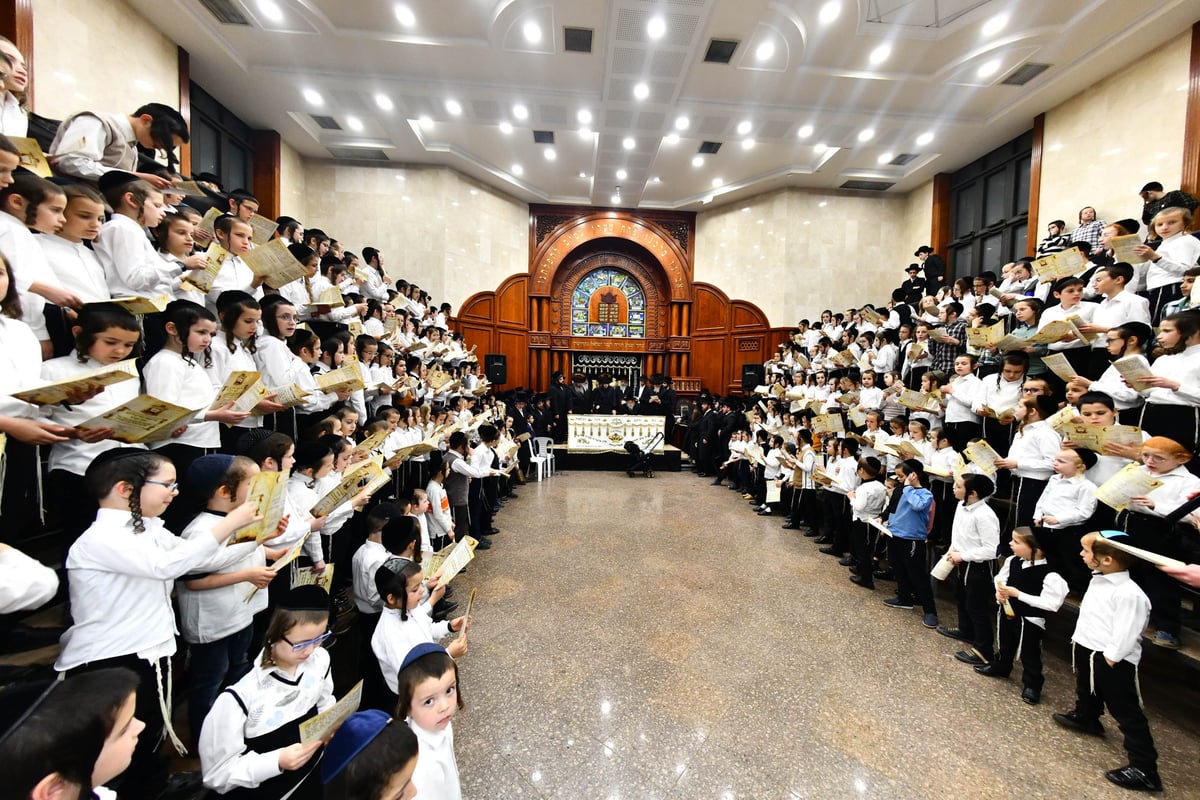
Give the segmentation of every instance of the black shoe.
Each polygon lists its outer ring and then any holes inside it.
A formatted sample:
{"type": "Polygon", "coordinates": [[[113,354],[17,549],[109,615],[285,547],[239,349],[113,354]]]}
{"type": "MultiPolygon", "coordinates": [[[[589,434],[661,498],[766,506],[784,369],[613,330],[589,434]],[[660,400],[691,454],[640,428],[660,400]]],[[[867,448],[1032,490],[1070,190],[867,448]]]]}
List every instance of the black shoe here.
{"type": "Polygon", "coordinates": [[[987,665],[989,662],[973,648],[957,652],[954,657],[961,662],[975,666],[987,665]]]}
{"type": "Polygon", "coordinates": [[[488,531],[487,535],[494,535],[499,534],[503,531],[495,527],[490,527],[489,531],[488,531]]]}
{"type": "Polygon", "coordinates": [[[815,544],[826,545],[832,544],[834,540],[833,537],[822,535],[815,539],[815,544]]]}
{"type": "Polygon", "coordinates": [[[970,637],[966,636],[959,628],[949,628],[945,626],[940,626],[936,629],[938,633],[949,638],[967,642],[971,641],[970,637]]]}
{"type": "Polygon", "coordinates": [[[819,549],[820,553],[832,556],[838,557],[842,557],[842,552],[838,550],[831,546],[827,546],[819,549]]]}
{"type": "Polygon", "coordinates": [[[67,628],[57,627],[38,627],[22,624],[18,624],[7,632],[0,642],[0,653],[6,654],[27,652],[58,644],[61,637],[65,632],[67,628]]]}
{"type": "Polygon", "coordinates": [[[1023,691],[1021,697],[1026,704],[1032,705],[1036,705],[1040,703],[1040,692],[1027,686],[1023,691]]]}
{"type": "Polygon", "coordinates": [[[855,558],[851,556],[847,556],[839,560],[839,565],[845,567],[853,567],[857,565],[857,562],[855,558]]]}
{"type": "Polygon", "coordinates": [[[799,528],[799,526],[790,522],[785,522],[780,528],[785,529],[791,530],[799,528]]]}
{"type": "Polygon", "coordinates": [[[708,474],[704,472],[698,472],[695,474],[699,477],[703,478],[708,477],[708,474]]]}
{"type": "Polygon", "coordinates": [[[1105,730],[1099,720],[1088,721],[1084,719],[1074,711],[1064,713],[1056,713],[1052,715],[1053,720],[1060,725],[1085,734],[1101,737],[1105,736],[1105,730]]]}
{"type": "Polygon", "coordinates": [[[990,677],[1003,678],[1007,678],[1010,673],[1001,669],[997,664],[993,664],[979,665],[974,667],[974,671],[979,674],[990,677]]]}
{"type": "Polygon", "coordinates": [[[1113,783],[1123,788],[1133,790],[1155,792],[1163,791],[1163,786],[1157,772],[1148,772],[1132,766],[1126,766],[1105,773],[1105,777],[1113,783]]]}
{"type": "Polygon", "coordinates": [[[507,499],[515,499],[519,497],[518,493],[513,492],[509,492],[505,497],[507,499]]]}
{"type": "Polygon", "coordinates": [[[878,569],[873,571],[873,577],[878,580],[895,580],[895,574],[893,569],[889,568],[885,569],[878,569]]]}
{"type": "Polygon", "coordinates": [[[874,590],[874,583],[858,575],[850,575],[849,581],[865,589],[874,590]]]}
{"type": "Polygon", "coordinates": [[[722,480],[718,479],[711,482],[709,486],[721,486],[723,485],[722,480]]]}
{"type": "Polygon", "coordinates": [[[480,537],[477,544],[476,549],[479,550],[485,550],[490,549],[492,545],[490,541],[485,537],[480,537]]]}

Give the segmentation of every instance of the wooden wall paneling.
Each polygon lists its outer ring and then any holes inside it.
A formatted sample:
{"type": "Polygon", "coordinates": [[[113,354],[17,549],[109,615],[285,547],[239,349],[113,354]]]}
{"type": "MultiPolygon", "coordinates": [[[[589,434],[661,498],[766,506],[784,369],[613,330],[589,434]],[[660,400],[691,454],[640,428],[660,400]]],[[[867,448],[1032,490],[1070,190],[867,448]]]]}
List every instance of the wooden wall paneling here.
{"type": "Polygon", "coordinates": [[[275,130],[254,130],[251,134],[251,141],[253,149],[253,161],[252,190],[259,203],[259,215],[274,219],[280,216],[281,137],[275,130]]]}
{"type": "Polygon", "coordinates": [[[529,304],[527,292],[528,278],[522,275],[506,279],[497,292],[497,307],[495,319],[497,323],[519,326],[528,330],[529,324],[529,304]]]}
{"type": "Polygon", "coordinates": [[[953,176],[949,173],[939,173],[933,178],[932,220],[929,244],[934,250],[947,264],[946,286],[952,285],[954,278],[951,268],[952,261],[948,253],[948,247],[951,237],[951,219],[953,176]]]}
{"type": "Polygon", "coordinates": [[[691,332],[693,336],[705,333],[727,330],[729,323],[729,312],[728,301],[718,289],[697,283],[694,288],[693,314],[691,332]]]}
{"type": "Polygon", "coordinates": [[[27,88],[28,106],[35,109],[34,82],[35,71],[34,66],[33,5],[32,0],[0,0],[0,34],[14,43],[25,59],[28,76],[27,88]]]}
{"type": "Polygon", "coordinates": [[[527,333],[523,331],[514,331],[500,329],[496,330],[496,348],[494,352],[507,356],[507,374],[508,380],[507,387],[523,386],[527,388],[538,388],[529,386],[529,350],[527,344],[527,333]]]}
{"type": "Polygon", "coordinates": [[[1040,191],[1044,142],[1045,114],[1041,113],[1034,118],[1029,185],[1027,228],[1026,256],[1031,257],[1035,255],[1040,233],[1039,219],[1040,203],[1040,191]]]}
{"type": "Polygon", "coordinates": [[[720,393],[722,388],[727,381],[726,372],[726,336],[694,336],[692,340],[691,362],[688,374],[701,379],[704,387],[715,393],[720,393]]]}
{"type": "Polygon", "coordinates": [[[468,298],[460,308],[459,319],[467,319],[483,320],[490,323],[493,318],[495,292],[488,291],[475,294],[468,298]]]}
{"type": "Polygon", "coordinates": [[[733,319],[732,326],[734,330],[740,330],[748,328],[770,328],[764,314],[756,305],[743,301],[732,301],[733,319]]]}
{"type": "MultiPolygon", "coordinates": [[[[1192,28],[1188,89],[1186,107],[1181,188],[1194,196],[1200,193],[1200,20],[1192,28]]],[[[1199,219],[1193,221],[1193,228],[1200,224],[1199,219]]]]}
{"type": "MultiPolygon", "coordinates": [[[[191,125],[190,88],[191,83],[190,74],[190,53],[182,47],[177,47],[178,90],[179,100],[179,111],[190,131],[191,125]]],[[[179,156],[179,173],[186,176],[192,175],[191,145],[190,141],[181,146],[179,156]]],[[[271,215],[274,219],[278,214],[271,215]]]]}
{"type": "Polygon", "coordinates": [[[455,327],[456,331],[462,333],[467,349],[472,346],[476,346],[476,352],[480,359],[481,367],[484,354],[495,352],[493,348],[494,332],[493,327],[459,320],[455,327]]]}

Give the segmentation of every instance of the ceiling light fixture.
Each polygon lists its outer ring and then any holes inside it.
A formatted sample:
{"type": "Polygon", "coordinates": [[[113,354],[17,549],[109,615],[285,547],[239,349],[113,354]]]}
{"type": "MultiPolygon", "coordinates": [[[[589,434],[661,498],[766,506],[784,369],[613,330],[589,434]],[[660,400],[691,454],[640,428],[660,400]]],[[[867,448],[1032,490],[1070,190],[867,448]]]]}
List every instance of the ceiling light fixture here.
{"type": "Polygon", "coordinates": [[[557,157],[556,151],[552,148],[548,147],[544,149],[544,156],[546,160],[551,161],[555,161],[557,157]]]}
{"type": "Polygon", "coordinates": [[[690,119],[686,116],[680,116],[677,117],[674,123],[675,130],[681,131],[686,130],[690,125],[690,119]]]}
{"type": "Polygon", "coordinates": [[[588,177],[587,176],[586,172],[582,171],[578,172],[578,177],[581,179],[585,179],[588,177]]]}
{"type": "Polygon", "coordinates": [[[529,113],[527,107],[522,104],[517,104],[512,107],[513,116],[517,119],[522,121],[528,119],[529,113]]]}
{"type": "Polygon", "coordinates": [[[580,124],[585,126],[590,125],[593,120],[592,113],[587,109],[580,109],[577,113],[577,120],[580,124]]]}
{"type": "Polygon", "coordinates": [[[827,2],[820,8],[818,17],[821,24],[829,24],[836,20],[840,14],[841,10],[841,3],[836,0],[831,0],[827,2]]]}
{"type": "Polygon", "coordinates": [[[413,27],[416,23],[416,18],[412,9],[408,6],[404,4],[396,4],[394,8],[394,12],[397,19],[404,27],[413,27]]]}
{"type": "Polygon", "coordinates": [[[748,120],[744,120],[737,125],[737,133],[740,135],[745,135],[750,132],[752,127],[752,123],[748,120]]]}
{"type": "Polygon", "coordinates": [[[302,92],[304,99],[310,104],[316,106],[321,106],[324,102],[322,95],[314,89],[309,88],[305,88],[302,92]]]}
{"type": "Polygon", "coordinates": [[[920,135],[916,140],[916,144],[919,146],[925,146],[931,143],[934,138],[934,134],[931,130],[920,135]]]}
{"type": "Polygon", "coordinates": [[[639,82],[635,86],[633,90],[634,97],[639,100],[644,100],[649,97],[650,91],[649,86],[644,82],[639,82]]]}
{"type": "Polygon", "coordinates": [[[813,148],[815,152],[819,155],[824,153],[828,148],[825,143],[816,143],[813,148]]]}
{"type": "Polygon", "coordinates": [[[427,130],[433,127],[433,119],[426,115],[422,115],[418,120],[419,124],[422,128],[427,130]]]}
{"type": "Polygon", "coordinates": [[[625,169],[618,169],[615,174],[618,180],[625,180],[628,174],[625,169]]]}
{"type": "Polygon", "coordinates": [[[499,125],[499,129],[503,134],[508,135],[513,132],[513,127],[510,123],[506,121],[502,121],[499,125]]]}
{"type": "Polygon", "coordinates": [[[860,131],[857,136],[857,140],[863,143],[868,142],[875,137],[875,131],[870,128],[860,131]]]}
{"type": "Polygon", "coordinates": [[[720,187],[723,183],[723,179],[719,177],[713,178],[710,185],[714,188],[720,187]]]}
{"type": "Polygon", "coordinates": [[[364,127],[363,123],[359,118],[352,116],[348,116],[345,121],[348,128],[356,132],[362,132],[364,127]]]}
{"type": "Polygon", "coordinates": [[[611,203],[614,205],[619,205],[621,202],[621,197],[619,192],[613,194],[610,198],[611,203]]]}
{"type": "Polygon", "coordinates": [[[376,93],[374,97],[375,102],[379,109],[383,111],[391,111],[394,109],[394,105],[391,99],[386,94],[380,93],[376,93]]]}
{"type": "Polygon", "coordinates": [[[516,176],[522,176],[524,171],[523,168],[520,164],[513,164],[511,170],[512,174],[516,176]]]}
{"type": "Polygon", "coordinates": [[[891,49],[890,45],[885,43],[878,46],[872,50],[869,56],[870,63],[877,66],[887,60],[891,53],[891,49]]]}
{"type": "Polygon", "coordinates": [[[705,160],[702,156],[698,155],[692,158],[692,163],[693,167],[701,167],[705,164],[705,160]]]}
{"type": "Polygon", "coordinates": [[[995,59],[980,66],[977,72],[978,78],[987,78],[995,74],[999,71],[1002,62],[998,59],[995,59]]]}
{"type": "Polygon", "coordinates": [[[622,142],[622,145],[625,150],[633,150],[636,146],[636,140],[632,137],[625,137],[622,142]]]}
{"type": "Polygon", "coordinates": [[[579,133],[580,137],[585,139],[591,137],[592,133],[591,129],[585,126],[579,129],[579,133]]]}
{"type": "Polygon", "coordinates": [[[541,41],[542,37],[542,31],[540,27],[536,22],[531,21],[525,23],[522,29],[524,38],[528,43],[535,44],[541,41]]]}
{"type": "Polygon", "coordinates": [[[827,206],[828,205],[827,201],[820,201],[818,204],[819,207],[823,208],[827,206]]]}
{"type": "Polygon", "coordinates": [[[272,0],[258,0],[258,7],[261,13],[271,21],[276,22],[281,22],[284,16],[282,11],[278,5],[272,0]]]}
{"type": "Polygon", "coordinates": [[[657,176],[654,176],[651,180],[652,183],[657,184],[661,184],[661,177],[657,176]]]}
{"type": "Polygon", "coordinates": [[[460,116],[463,110],[462,106],[456,99],[448,99],[445,103],[445,107],[448,113],[449,113],[453,116],[460,116]]]}
{"type": "Polygon", "coordinates": [[[751,138],[747,138],[742,141],[742,149],[747,150],[753,149],[756,143],[755,139],[751,138]]]}
{"type": "Polygon", "coordinates": [[[877,164],[884,165],[892,161],[895,157],[893,153],[889,152],[886,152],[879,155],[877,159],[877,164]]]}
{"type": "Polygon", "coordinates": [[[774,41],[768,39],[759,44],[755,51],[755,57],[758,62],[766,62],[774,56],[776,47],[774,41]]]}
{"type": "Polygon", "coordinates": [[[663,16],[659,15],[651,18],[647,24],[647,34],[651,40],[657,41],[662,38],[666,31],[666,23],[663,16]]]}
{"type": "Polygon", "coordinates": [[[801,139],[805,139],[811,136],[813,132],[813,125],[804,125],[799,129],[797,133],[797,137],[801,139]]]}
{"type": "Polygon", "coordinates": [[[678,134],[674,133],[670,133],[664,137],[664,143],[668,145],[674,145],[679,142],[679,138],[678,134]]]}
{"type": "Polygon", "coordinates": [[[999,33],[1006,27],[1009,17],[1005,14],[999,14],[992,17],[986,21],[982,28],[982,33],[986,36],[993,36],[999,33]]]}

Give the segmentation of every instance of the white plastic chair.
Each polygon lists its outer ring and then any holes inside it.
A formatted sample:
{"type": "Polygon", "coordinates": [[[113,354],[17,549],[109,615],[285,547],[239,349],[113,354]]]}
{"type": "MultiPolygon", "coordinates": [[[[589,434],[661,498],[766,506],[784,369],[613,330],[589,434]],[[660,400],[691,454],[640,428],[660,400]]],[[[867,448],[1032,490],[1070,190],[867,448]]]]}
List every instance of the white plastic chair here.
{"type": "Polygon", "coordinates": [[[553,439],[550,437],[537,437],[533,439],[534,445],[534,453],[535,457],[542,457],[545,461],[548,476],[553,476],[555,468],[555,454],[553,448],[553,439]]]}
{"type": "Polygon", "coordinates": [[[536,455],[536,447],[535,449],[535,454],[530,457],[530,464],[535,468],[536,479],[538,482],[542,481],[543,477],[547,469],[547,457],[536,455]]]}

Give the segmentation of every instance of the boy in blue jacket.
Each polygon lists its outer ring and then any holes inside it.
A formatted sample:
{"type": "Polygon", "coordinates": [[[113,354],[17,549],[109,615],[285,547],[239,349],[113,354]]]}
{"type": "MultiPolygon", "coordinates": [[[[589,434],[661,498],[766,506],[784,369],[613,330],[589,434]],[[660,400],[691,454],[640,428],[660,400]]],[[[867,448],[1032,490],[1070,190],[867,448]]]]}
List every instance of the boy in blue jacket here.
{"type": "Polygon", "coordinates": [[[922,605],[924,613],[923,622],[925,627],[935,629],[938,625],[938,618],[926,562],[926,542],[933,514],[933,496],[928,487],[928,480],[922,464],[913,458],[897,464],[895,475],[901,489],[901,495],[895,509],[888,518],[887,526],[891,533],[888,550],[888,556],[897,579],[897,596],[882,602],[893,608],[912,609],[914,597],[922,605]]]}

